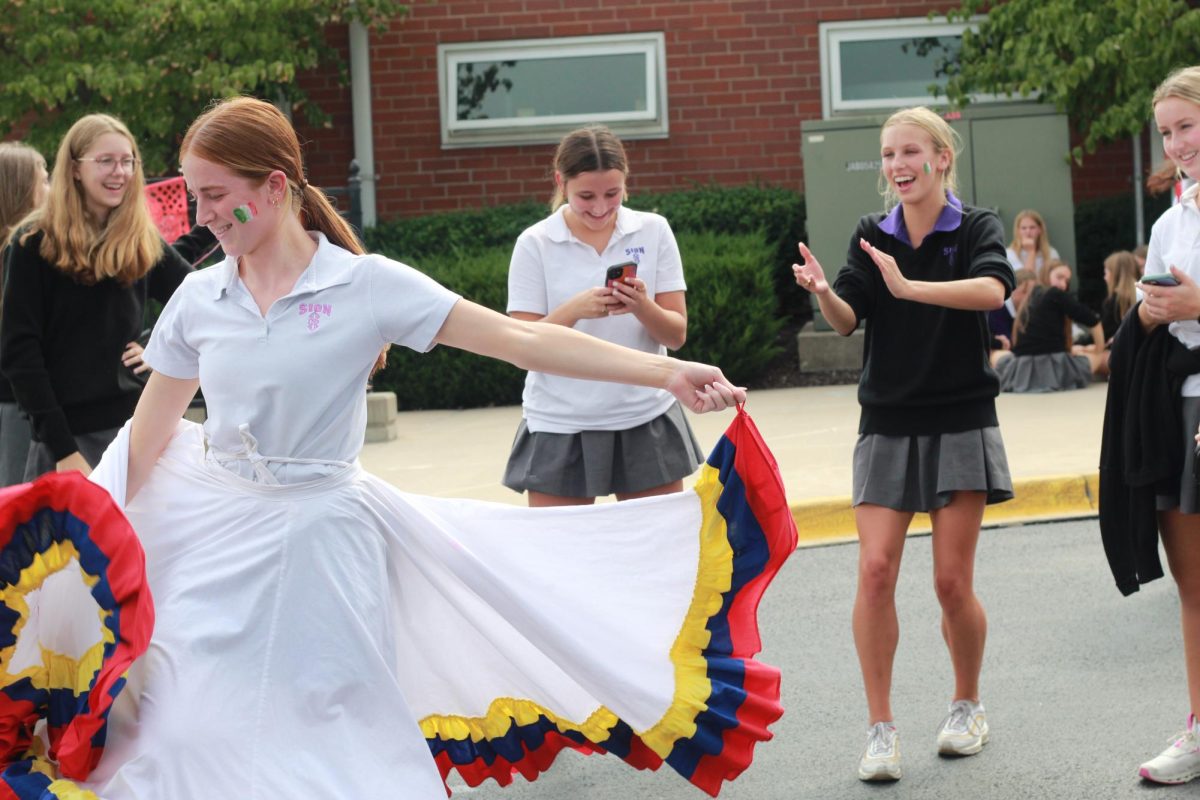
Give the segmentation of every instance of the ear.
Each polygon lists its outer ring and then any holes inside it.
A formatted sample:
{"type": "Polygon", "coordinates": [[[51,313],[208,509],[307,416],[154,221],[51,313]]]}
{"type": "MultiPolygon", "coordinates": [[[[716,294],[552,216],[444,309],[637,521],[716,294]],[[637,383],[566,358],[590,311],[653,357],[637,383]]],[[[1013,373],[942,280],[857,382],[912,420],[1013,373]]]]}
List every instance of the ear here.
{"type": "Polygon", "coordinates": [[[557,170],[554,173],[554,177],[555,183],[557,188],[563,188],[564,184],[562,173],[557,170]]]}
{"type": "Polygon", "coordinates": [[[937,158],[937,167],[940,172],[944,172],[948,170],[951,164],[951,151],[947,148],[938,153],[937,158]]]}
{"type": "Polygon", "coordinates": [[[266,182],[268,190],[268,194],[274,197],[281,198],[285,196],[288,192],[288,177],[280,170],[273,170],[267,177],[266,182]]]}

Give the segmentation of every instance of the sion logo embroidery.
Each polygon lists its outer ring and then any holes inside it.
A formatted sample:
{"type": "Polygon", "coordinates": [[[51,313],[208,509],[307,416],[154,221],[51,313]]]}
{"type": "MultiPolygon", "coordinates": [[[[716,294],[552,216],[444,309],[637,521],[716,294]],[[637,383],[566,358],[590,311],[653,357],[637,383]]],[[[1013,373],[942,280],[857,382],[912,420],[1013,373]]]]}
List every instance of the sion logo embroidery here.
{"type": "Polygon", "coordinates": [[[308,303],[300,303],[298,307],[300,316],[307,316],[307,328],[311,331],[315,331],[319,328],[322,316],[327,317],[331,316],[332,310],[332,304],[308,303]]]}

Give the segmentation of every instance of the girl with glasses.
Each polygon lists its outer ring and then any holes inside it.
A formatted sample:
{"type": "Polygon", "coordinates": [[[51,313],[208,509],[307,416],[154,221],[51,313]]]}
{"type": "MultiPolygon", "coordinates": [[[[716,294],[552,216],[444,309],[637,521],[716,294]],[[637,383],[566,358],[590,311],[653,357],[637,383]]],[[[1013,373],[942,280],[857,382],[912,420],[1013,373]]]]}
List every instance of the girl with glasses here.
{"type": "Polygon", "coordinates": [[[190,269],[190,261],[213,237],[199,228],[172,247],[163,241],[151,218],[143,196],[144,181],[135,140],[122,122],[106,114],[81,117],[69,130],[59,148],[45,204],[21,223],[12,243],[0,328],[0,370],[10,383],[17,402],[31,421],[33,441],[24,468],[25,481],[56,469],[89,471],[135,407],[146,371],[138,339],[145,326],[146,303],[151,299],[165,303],[190,269]]]}

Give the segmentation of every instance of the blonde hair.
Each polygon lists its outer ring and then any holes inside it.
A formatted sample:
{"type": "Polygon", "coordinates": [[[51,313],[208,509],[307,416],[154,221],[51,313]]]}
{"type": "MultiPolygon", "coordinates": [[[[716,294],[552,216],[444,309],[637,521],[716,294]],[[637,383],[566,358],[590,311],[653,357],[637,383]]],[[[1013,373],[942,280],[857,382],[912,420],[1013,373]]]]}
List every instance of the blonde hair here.
{"type": "Polygon", "coordinates": [[[1165,99],[1172,97],[1179,98],[1200,106],[1200,66],[1191,66],[1175,70],[1157,87],[1152,98],[1152,108],[1165,99]]]}
{"type": "Polygon", "coordinates": [[[320,231],[333,243],[356,254],[365,252],[353,229],[337,211],[324,192],[308,183],[305,177],[302,154],[297,136],[289,120],[272,104],[251,97],[238,97],[216,102],[190,125],[181,145],[180,159],[189,153],[225,168],[260,185],[275,169],[283,172],[288,182],[287,207],[299,216],[304,229],[320,231]]]}
{"type": "Polygon", "coordinates": [[[39,231],[44,235],[38,252],[46,262],[66,273],[81,284],[90,285],[107,278],[129,285],[145,276],[162,257],[164,244],[152,220],[144,198],[144,179],[137,145],[126,126],[114,117],[104,114],[91,114],[81,118],[69,129],[58,150],[46,202],[27,218],[28,228],[21,238],[22,244],[39,231]],[[110,212],[105,223],[101,226],[88,210],[84,190],[74,178],[74,166],[102,135],[117,133],[127,139],[136,162],[120,204],[110,212]]]}
{"type": "Polygon", "coordinates": [[[1134,253],[1127,251],[1116,251],[1108,256],[1103,263],[1103,267],[1111,276],[1108,288],[1108,296],[1114,298],[1118,320],[1123,318],[1136,301],[1136,285],[1140,277],[1140,268],[1134,253]]]}
{"type": "Polygon", "coordinates": [[[37,150],[20,142],[0,142],[0,248],[6,243],[20,221],[33,211],[40,178],[38,171],[46,166],[45,160],[37,150]]]}
{"type": "MultiPolygon", "coordinates": [[[[939,115],[924,106],[902,109],[892,114],[883,124],[880,134],[882,139],[883,132],[892,127],[905,124],[916,126],[928,134],[935,151],[938,155],[949,153],[949,165],[942,175],[942,191],[957,192],[957,156],[962,148],[961,138],[953,128],[939,115]]],[[[881,168],[879,178],[879,190],[889,208],[900,201],[894,188],[885,178],[881,168]]]]}
{"type": "Polygon", "coordinates": [[[1044,273],[1047,269],[1051,260],[1051,249],[1049,244],[1046,224],[1040,213],[1032,209],[1022,209],[1014,218],[1012,240],[1008,247],[1020,256],[1021,250],[1021,243],[1019,231],[1021,221],[1026,218],[1032,219],[1039,227],[1040,231],[1035,248],[1037,253],[1041,256],[1044,273]]]}
{"type": "Polygon", "coordinates": [[[554,170],[561,177],[561,181],[556,181],[556,187],[550,203],[551,211],[555,210],[565,203],[565,185],[569,180],[587,172],[619,170],[628,178],[629,172],[627,155],[621,141],[613,132],[603,125],[592,125],[569,132],[559,143],[554,158],[554,170]]]}

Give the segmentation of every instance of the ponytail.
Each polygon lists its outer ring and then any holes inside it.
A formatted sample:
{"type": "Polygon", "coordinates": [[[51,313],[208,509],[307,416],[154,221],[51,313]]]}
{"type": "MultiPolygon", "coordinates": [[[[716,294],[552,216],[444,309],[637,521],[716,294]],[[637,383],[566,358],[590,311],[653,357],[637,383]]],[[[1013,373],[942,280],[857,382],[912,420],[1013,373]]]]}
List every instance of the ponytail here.
{"type": "Polygon", "coordinates": [[[305,229],[318,231],[324,234],[329,241],[357,255],[365,254],[365,249],[351,225],[337,211],[327,195],[321,190],[304,181],[292,191],[299,207],[301,221],[305,229]]]}

